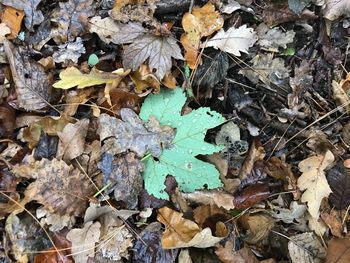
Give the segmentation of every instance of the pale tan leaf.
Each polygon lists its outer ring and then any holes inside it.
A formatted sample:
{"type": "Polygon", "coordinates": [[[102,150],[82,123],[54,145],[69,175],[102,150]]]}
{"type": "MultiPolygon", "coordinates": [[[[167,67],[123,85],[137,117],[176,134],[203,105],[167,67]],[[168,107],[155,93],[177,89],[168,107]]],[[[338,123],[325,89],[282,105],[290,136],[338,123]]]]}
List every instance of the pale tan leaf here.
{"type": "Polygon", "coordinates": [[[326,0],[325,6],[323,11],[324,17],[332,21],[338,19],[340,16],[345,15],[349,15],[350,11],[350,1],[348,0],[326,0]]]}
{"type": "Polygon", "coordinates": [[[302,173],[298,180],[298,187],[303,191],[305,190],[301,198],[301,202],[307,202],[309,212],[316,220],[319,216],[319,209],[323,198],[328,196],[332,192],[328,184],[324,171],[334,160],[334,157],[331,151],[328,150],[324,156],[320,155],[312,156],[304,160],[299,163],[299,169],[302,173]]]}

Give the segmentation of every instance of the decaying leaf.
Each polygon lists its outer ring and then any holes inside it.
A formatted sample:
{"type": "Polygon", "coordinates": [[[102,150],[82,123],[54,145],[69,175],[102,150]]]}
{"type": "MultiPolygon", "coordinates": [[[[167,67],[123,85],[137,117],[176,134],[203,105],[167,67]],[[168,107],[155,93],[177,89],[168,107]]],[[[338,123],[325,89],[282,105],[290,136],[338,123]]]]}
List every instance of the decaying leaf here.
{"type": "Polygon", "coordinates": [[[18,102],[18,106],[26,110],[31,111],[39,110],[47,106],[50,97],[51,89],[51,83],[50,76],[46,73],[44,69],[40,64],[36,62],[30,61],[28,57],[21,53],[19,49],[15,48],[13,44],[6,40],[5,39],[3,44],[5,52],[10,65],[12,77],[16,87],[17,98],[18,102]]]}
{"type": "Polygon", "coordinates": [[[1,2],[3,5],[10,6],[19,10],[23,10],[25,13],[25,26],[31,31],[33,31],[33,26],[36,25],[40,24],[44,19],[44,17],[41,11],[40,10],[36,10],[38,5],[43,1],[41,0],[2,0],[1,2]]]}
{"type": "Polygon", "coordinates": [[[62,230],[65,226],[69,229],[71,229],[75,223],[75,218],[74,216],[62,215],[51,213],[46,209],[43,207],[39,207],[36,211],[36,216],[39,220],[40,218],[40,223],[43,225],[50,225],[49,230],[53,232],[56,232],[62,230]]]}
{"type": "Polygon", "coordinates": [[[258,34],[259,38],[258,43],[260,46],[265,48],[271,51],[278,52],[278,47],[287,48],[287,44],[292,43],[294,39],[295,33],[295,32],[291,30],[284,32],[279,28],[275,27],[269,30],[267,26],[265,25],[267,27],[267,31],[266,29],[258,31],[258,34]]]}
{"type": "Polygon", "coordinates": [[[343,209],[347,208],[350,204],[350,169],[345,168],[343,164],[339,163],[327,172],[327,180],[332,191],[332,192],[329,197],[329,201],[338,209],[343,209]]]}
{"type": "Polygon", "coordinates": [[[140,160],[136,158],[134,153],[128,153],[117,156],[119,157],[114,157],[110,154],[106,153],[102,157],[101,161],[99,162],[98,166],[102,171],[104,175],[104,185],[110,184],[108,191],[110,192],[114,190],[114,196],[115,200],[119,201],[123,201],[129,209],[133,209],[137,207],[138,201],[138,197],[141,191],[142,187],[142,182],[141,172],[143,171],[144,167],[140,160]]]}
{"type": "Polygon", "coordinates": [[[143,64],[138,68],[138,69],[130,74],[130,79],[134,82],[135,86],[135,91],[136,93],[140,93],[144,92],[148,87],[152,88],[154,92],[158,93],[160,90],[160,82],[157,78],[152,72],[149,67],[143,64]]]}
{"type": "Polygon", "coordinates": [[[344,237],[346,238],[336,238],[331,240],[328,245],[326,260],[325,262],[328,263],[343,263],[350,262],[350,233],[349,233],[344,237]]]}
{"type": "Polygon", "coordinates": [[[103,84],[112,83],[126,76],[130,72],[128,71],[124,72],[124,70],[119,70],[111,73],[107,72],[100,71],[96,69],[91,70],[90,74],[84,74],[80,72],[77,68],[73,67],[69,67],[62,71],[59,76],[60,76],[61,80],[52,85],[56,88],[67,89],[72,88],[76,86],[80,89],[91,86],[103,84]]]}
{"type": "Polygon", "coordinates": [[[92,187],[91,182],[87,179],[85,175],[81,174],[79,170],[67,165],[64,161],[55,159],[51,160],[43,159],[40,161],[32,161],[28,164],[24,164],[18,165],[13,168],[15,173],[23,177],[37,179],[26,188],[25,195],[30,200],[35,200],[44,205],[46,209],[52,213],[57,213],[61,215],[72,215],[79,216],[84,212],[87,206],[88,197],[92,195],[96,189],[92,187]]]}
{"type": "Polygon", "coordinates": [[[252,28],[247,28],[247,25],[243,25],[238,28],[230,27],[226,32],[222,29],[212,38],[207,42],[206,47],[213,47],[237,56],[241,56],[240,52],[248,53],[248,49],[254,45],[258,38],[256,34],[252,28]]]}
{"type": "Polygon", "coordinates": [[[80,56],[86,52],[85,47],[84,47],[82,39],[78,36],[75,42],[68,42],[58,46],[58,50],[54,52],[52,56],[55,63],[62,63],[70,61],[77,63],[80,56]]]}
{"type": "Polygon", "coordinates": [[[59,4],[60,8],[58,12],[55,12],[52,19],[58,23],[57,33],[55,33],[55,37],[58,42],[74,41],[75,37],[76,37],[85,32],[85,25],[88,21],[88,18],[94,15],[94,9],[93,0],[70,0],[67,2],[60,2],[59,4]]]}
{"type": "Polygon", "coordinates": [[[174,132],[172,128],[168,126],[160,126],[157,120],[153,119],[148,124],[144,124],[137,114],[129,109],[125,108],[120,111],[122,121],[106,114],[101,114],[99,118],[99,127],[98,132],[101,141],[106,140],[105,143],[104,149],[110,149],[109,152],[115,154],[126,152],[128,149],[134,151],[138,156],[142,157],[147,152],[151,152],[154,156],[158,156],[161,154],[162,148],[169,144],[174,137],[174,132]]]}
{"type": "Polygon", "coordinates": [[[350,113],[350,99],[348,95],[345,90],[341,87],[342,81],[340,84],[333,80],[332,83],[332,89],[334,98],[338,105],[339,106],[343,106],[344,108],[342,111],[346,110],[347,113],[350,113]]]}
{"type": "Polygon", "coordinates": [[[0,23],[0,43],[1,45],[6,38],[6,34],[7,35],[11,33],[11,29],[4,23],[0,23]]]}
{"type": "Polygon", "coordinates": [[[288,243],[288,248],[290,257],[293,263],[308,262],[312,262],[319,263],[323,262],[326,255],[325,249],[315,235],[311,232],[307,232],[290,237],[290,241],[288,243]]]}
{"type": "Polygon", "coordinates": [[[192,13],[185,13],[182,19],[182,25],[185,33],[181,35],[181,42],[185,50],[185,59],[190,68],[195,69],[199,63],[198,58],[201,38],[204,37],[209,36],[216,31],[222,28],[224,21],[220,15],[218,11],[215,11],[215,6],[209,2],[201,8],[197,7],[193,7],[192,13]]]}
{"type": "Polygon", "coordinates": [[[258,263],[260,262],[255,256],[251,250],[246,246],[236,251],[233,244],[230,240],[226,242],[224,247],[220,245],[218,245],[216,250],[215,252],[216,254],[222,262],[227,263],[258,263]]]}
{"type": "Polygon", "coordinates": [[[276,220],[280,220],[288,224],[292,224],[294,220],[297,220],[304,216],[304,214],[306,211],[306,205],[302,204],[298,204],[296,201],[292,201],[290,205],[290,209],[282,208],[275,206],[273,208],[274,211],[270,212],[270,213],[276,220]]]}
{"type": "Polygon", "coordinates": [[[76,263],[84,263],[88,261],[88,257],[94,257],[95,249],[95,243],[99,240],[101,232],[100,229],[102,225],[98,222],[87,222],[82,229],[76,228],[69,231],[66,238],[73,243],[71,248],[73,257],[76,263]]]}
{"type": "Polygon", "coordinates": [[[167,249],[174,248],[189,247],[193,247],[204,248],[213,246],[224,238],[222,237],[216,237],[212,235],[212,231],[208,228],[201,229],[195,222],[183,218],[183,214],[171,209],[167,207],[162,207],[164,208],[159,209],[157,219],[167,227],[162,237],[162,247],[167,249]]]}
{"type": "Polygon", "coordinates": [[[324,155],[320,155],[312,156],[304,160],[299,163],[299,169],[302,173],[298,180],[298,186],[301,191],[305,190],[301,198],[301,202],[307,202],[309,212],[316,220],[319,216],[319,210],[321,203],[322,199],[329,196],[332,191],[329,186],[325,175],[324,171],[329,165],[333,163],[334,159],[332,152],[328,150],[324,155]]]}

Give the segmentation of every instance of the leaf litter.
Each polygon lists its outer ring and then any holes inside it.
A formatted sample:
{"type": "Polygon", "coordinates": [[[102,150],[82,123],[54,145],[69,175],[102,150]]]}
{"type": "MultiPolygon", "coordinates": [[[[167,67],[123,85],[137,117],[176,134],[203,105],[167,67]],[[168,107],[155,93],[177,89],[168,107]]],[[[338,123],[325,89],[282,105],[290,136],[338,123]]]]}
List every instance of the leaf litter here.
{"type": "Polygon", "coordinates": [[[41,0],[2,0],[0,8],[0,262],[165,262],[333,262],[337,259],[348,262],[349,196],[349,76],[348,36],[349,30],[349,1],[300,1],[290,0],[261,2],[247,1],[206,1],[122,0],[106,1],[76,0],[55,1],[41,0]]]}

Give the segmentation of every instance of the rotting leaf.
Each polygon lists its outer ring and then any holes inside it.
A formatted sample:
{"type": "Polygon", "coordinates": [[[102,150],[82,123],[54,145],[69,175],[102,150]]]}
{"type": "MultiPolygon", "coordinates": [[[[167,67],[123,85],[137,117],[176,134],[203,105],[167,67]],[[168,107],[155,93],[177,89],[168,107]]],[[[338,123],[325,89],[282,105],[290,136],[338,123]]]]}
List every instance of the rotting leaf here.
{"type": "Polygon", "coordinates": [[[153,119],[148,123],[144,124],[137,114],[130,109],[125,108],[120,111],[122,121],[106,114],[101,114],[99,118],[99,127],[98,132],[101,141],[105,140],[104,150],[110,148],[110,153],[116,154],[126,152],[128,149],[134,151],[138,156],[142,157],[147,152],[151,152],[155,157],[160,155],[163,147],[169,144],[174,137],[174,132],[172,128],[168,126],[160,126],[157,120],[153,119]]]}
{"type": "Polygon", "coordinates": [[[317,219],[319,216],[319,210],[321,203],[322,199],[329,196],[332,191],[329,186],[325,175],[324,171],[329,165],[333,163],[334,159],[332,152],[328,150],[324,155],[320,155],[312,156],[300,162],[298,166],[302,174],[298,179],[298,186],[302,191],[306,190],[303,194],[301,198],[301,202],[307,202],[309,212],[311,216],[317,219]]]}
{"type": "Polygon", "coordinates": [[[247,25],[243,25],[238,28],[230,27],[226,32],[222,29],[212,38],[207,42],[206,47],[212,47],[217,48],[225,52],[227,52],[236,56],[241,56],[240,52],[248,53],[248,49],[254,45],[258,38],[256,34],[252,28],[247,28],[247,25]]]}
{"type": "Polygon", "coordinates": [[[23,10],[25,13],[25,25],[28,30],[33,31],[33,26],[40,24],[44,20],[44,16],[40,10],[36,10],[38,5],[39,5],[42,0],[2,0],[1,2],[3,5],[10,6],[19,10],[23,10]]]}
{"type": "Polygon", "coordinates": [[[266,29],[258,31],[259,41],[258,39],[258,44],[262,47],[266,48],[270,51],[278,52],[278,47],[287,48],[287,44],[292,43],[294,39],[295,35],[295,32],[291,30],[284,32],[279,28],[277,27],[271,28],[273,29],[268,30],[268,27],[264,24],[259,25],[259,26],[261,30],[263,26],[263,25],[267,28],[266,29]]]}
{"type": "Polygon", "coordinates": [[[193,247],[204,248],[213,246],[224,238],[222,237],[216,237],[212,235],[212,231],[208,228],[201,229],[196,223],[190,220],[183,218],[183,214],[171,209],[167,207],[162,207],[164,208],[159,209],[157,219],[166,226],[165,232],[163,233],[162,240],[162,247],[168,249],[172,248],[193,247]]]}
{"type": "Polygon", "coordinates": [[[84,212],[87,206],[88,197],[93,194],[95,189],[92,187],[91,183],[79,170],[67,165],[64,161],[55,159],[51,160],[43,159],[40,161],[33,161],[28,164],[24,164],[18,165],[13,168],[14,173],[23,177],[37,179],[27,187],[25,191],[25,196],[30,200],[35,200],[45,206],[50,212],[57,213],[61,215],[65,214],[79,216],[84,212]]]}
{"type": "Polygon", "coordinates": [[[95,243],[99,241],[101,230],[100,232],[101,224],[98,222],[87,222],[82,229],[76,228],[69,231],[66,237],[68,240],[72,242],[72,255],[75,261],[75,262],[84,263],[88,261],[88,257],[94,257],[95,243]]]}
{"type": "Polygon", "coordinates": [[[18,106],[26,110],[30,111],[34,111],[39,110],[47,106],[51,91],[51,81],[50,76],[46,73],[44,69],[39,63],[30,61],[28,57],[21,53],[11,42],[4,40],[4,49],[8,60],[10,64],[11,72],[16,88],[17,98],[18,102],[18,106]]]}
{"type": "Polygon", "coordinates": [[[78,86],[77,88],[80,89],[91,86],[110,83],[117,81],[121,78],[125,77],[129,72],[129,71],[124,72],[123,70],[119,70],[114,72],[106,72],[100,71],[95,68],[91,70],[89,74],[84,74],[80,72],[77,68],[73,67],[69,67],[64,70],[60,72],[60,76],[61,80],[52,85],[54,86],[52,87],[64,89],[69,89],[78,86]]]}
{"type": "Polygon", "coordinates": [[[208,129],[216,127],[224,122],[224,118],[218,113],[207,108],[203,107],[193,111],[186,115],[180,116],[181,110],[186,98],[181,89],[165,90],[159,95],[152,94],[147,97],[141,109],[140,116],[145,122],[154,116],[159,121],[161,125],[169,125],[176,129],[176,134],[170,145],[165,148],[156,161],[153,157],[148,158],[146,162],[146,167],[143,175],[145,183],[145,187],[148,192],[158,198],[169,198],[164,191],[165,187],[164,183],[166,176],[170,174],[175,177],[181,191],[186,192],[192,192],[205,186],[209,189],[220,187],[222,184],[219,178],[219,173],[216,169],[215,166],[195,158],[199,154],[210,154],[222,150],[223,147],[213,145],[204,141],[205,135],[208,129]]]}
{"type": "Polygon", "coordinates": [[[74,41],[75,37],[76,37],[85,32],[85,25],[88,21],[88,18],[94,15],[93,0],[70,0],[67,2],[59,2],[60,10],[53,15],[53,19],[57,22],[59,26],[55,35],[56,39],[58,39],[62,42],[70,41],[74,41]]]}
{"type": "Polygon", "coordinates": [[[113,156],[107,153],[102,156],[101,160],[97,166],[103,171],[104,177],[104,185],[110,184],[111,185],[108,189],[109,192],[114,191],[114,199],[118,201],[122,201],[127,204],[127,208],[132,209],[136,208],[138,203],[138,197],[142,188],[142,181],[141,172],[143,171],[144,167],[140,160],[136,158],[134,153],[128,153],[119,155],[113,158],[113,156]]]}
{"type": "Polygon", "coordinates": [[[345,168],[343,164],[340,161],[338,164],[327,172],[327,180],[332,191],[332,192],[329,197],[329,201],[338,209],[343,209],[347,208],[350,204],[350,169],[345,168]]]}
{"type": "Polygon", "coordinates": [[[51,213],[46,209],[43,207],[39,207],[36,211],[36,216],[39,220],[40,218],[40,223],[43,225],[50,225],[49,230],[53,232],[56,232],[62,230],[65,226],[69,229],[71,229],[75,223],[75,218],[74,216],[62,215],[51,213]]]}

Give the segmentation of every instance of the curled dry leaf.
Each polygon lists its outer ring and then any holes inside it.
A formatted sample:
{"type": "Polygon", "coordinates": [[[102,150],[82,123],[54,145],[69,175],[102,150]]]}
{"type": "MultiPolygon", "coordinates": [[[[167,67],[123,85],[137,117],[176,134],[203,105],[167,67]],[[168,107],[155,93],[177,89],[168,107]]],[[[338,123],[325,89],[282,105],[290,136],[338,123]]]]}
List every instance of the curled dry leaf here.
{"type": "Polygon", "coordinates": [[[209,2],[201,8],[197,7],[193,7],[192,13],[185,13],[182,19],[182,25],[185,33],[181,35],[181,42],[185,50],[185,59],[190,68],[192,69],[196,68],[199,63],[197,61],[199,53],[200,43],[201,38],[204,37],[209,36],[216,31],[222,28],[224,21],[219,12],[215,10],[214,5],[209,2]]]}
{"type": "Polygon", "coordinates": [[[182,194],[186,200],[187,200],[191,203],[200,204],[213,205],[217,205],[218,207],[222,207],[227,210],[235,209],[234,202],[234,197],[230,194],[226,192],[217,190],[205,190],[201,191],[195,191],[192,193],[184,193],[182,194]]]}
{"type": "Polygon", "coordinates": [[[166,227],[165,231],[162,237],[162,247],[166,249],[174,248],[189,247],[193,247],[204,248],[213,246],[217,243],[223,239],[223,237],[217,237],[213,236],[211,230],[207,227],[202,230],[195,222],[183,218],[183,214],[171,209],[167,207],[162,207],[164,208],[159,209],[157,218],[159,222],[163,223],[166,227]]]}
{"type": "Polygon", "coordinates": [[[12,77],[16,87],[18,106],[28,111],[34,111],[39,110],[47,106],[50,98],[51,88],[51,78],[45,71],[41,64],[34,62],[30,61],[28,57],[21,53],[19,49],[15,48],[11,42],[4,40],[4,50],[10,65],[12,77]]]}
{"type": "Polygon", "coordinates": [[[153,74],[149,67],[143,64],[138,68],[138,69],[130,74],[130,79],[134,82],[135,86],[135,92],[138,93],[142,93],[150,87],[154,92],[158,93],[160,90],[160,83],[156,76],[153,74]]]}
{"type": "Polygon", "coordinates": [[[255,244],[267,237],[270,232],[270,231],[274,226],[275,223],[272,217],[268,215],[263,213],[258,213],[260,214],[248,215],[243,215],[243,216],[239,218],[239,222],[241,223],[244,228],[248,230],[247,237],[246,235],[245,241],[248,243],[255,244]]]}
{"type": "Polygon", "coordinates": [[[91,182],[87,179],[85,175],[81,174],[79,170],[67,165],[64,161],[55,159],[51,160],[43,159],[40,161],[33,161],[28,164],[24,164],[18,165],[13,168],[13,172],[23,177],[37,179],[28,186],[25,192],[25,196],[31,200],[35,200],[39,203],[43,204],[50,212],[62,215],[72,215],[79,216],[86,210],[88,197],[92,195],[95,189],[92,187],[91,182]]]}
{"type": "Polygon", "coordinates": [[[306,190],[302,195],[301,200],[303,202],[307,202],[309,212],[316,220],[319,216],[319,210],[321,203],[322,199],[329,196],[332,191],[329,186],[326,177],[324,171],[329,165],[333,163],[334,159],[332,152],[328,150],[324,155],[320,155],[312,156],[302,161],[298,165],[299,169],[302,173],[298,180],[298,186],[301,191],[306,190]]]}
{"type": "Polygon", "coordinates": [[[98,222],[87,222],[82,229],[77,228],[70,230],[67,234],[66,238],[73,243],[71,248],[73,257],[76,263],[86,263],[89,257],[94,257],[95,249],[95,243],[99,240],[101,232],[100,229],[102,225],[98,222]]]}
{"type": "Polygon", "coordinates": [[[339,85],[339,83],[333,80],[332,83],[332,89],[334,98],[338,105],[339,106],[343,106],[347,113],[350,113],[350,99],[348,95],[342,87],[346,86],[344,84],[346,82],[342,81],[339,85]],[[342,83],[343,85],[341,86],[342,83]]]}

